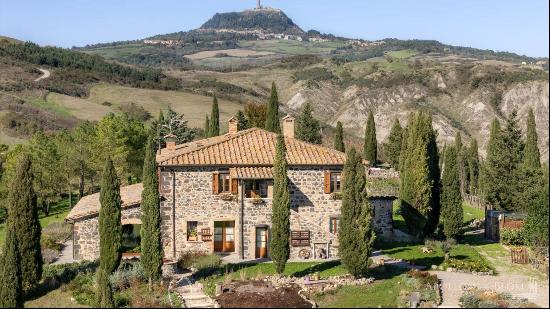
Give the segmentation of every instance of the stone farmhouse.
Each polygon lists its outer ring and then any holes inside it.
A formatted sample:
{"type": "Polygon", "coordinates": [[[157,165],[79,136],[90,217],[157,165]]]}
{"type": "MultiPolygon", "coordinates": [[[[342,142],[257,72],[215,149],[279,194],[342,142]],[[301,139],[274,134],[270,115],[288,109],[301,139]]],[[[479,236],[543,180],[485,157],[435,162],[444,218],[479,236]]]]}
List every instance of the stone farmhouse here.
{"type": "MultiPolygon", "coordinates": [[[[215,253],[239,260],[249,260],[269,258],[269,249],[273,184],[273,165],[275,153],[276,134],[257,128],[238,131],[237,118],[230,118],[228,133],[224,135],[177,145],[173,136],[168,136],[166,146],[156,154],[159,167],[159,182],[162,238],[165,260],[174,262],[186,251],[215,253]]],[[[317,259],[336,258],[338,254],[338,231],[341,202],[342,171],[346,154],[327,147],[307,143],[294,138],[294,118],[287,116],[283,120],[283,133],[286,142],[291,204],[291,259],[317,259]]],[[[100,206],[98,193],[82,198],[65,219],[73,225],[73,254],[75,259],[95,260],[99,255],[99,236],[98,215],[100,206]]],[[[132,229],[141,223],[139,206],[142,188],[140,183],[121,188],[123,231],[136,236],[136,231],[132,229]]],[[[385,193],[378,196],[371,192],[370,196],[373,207],[375,229],[379,235],[392,235],[392,196],[385,193]]],[[[377,171],[368,169],[368,175],[375,175],[377,171]]]]}

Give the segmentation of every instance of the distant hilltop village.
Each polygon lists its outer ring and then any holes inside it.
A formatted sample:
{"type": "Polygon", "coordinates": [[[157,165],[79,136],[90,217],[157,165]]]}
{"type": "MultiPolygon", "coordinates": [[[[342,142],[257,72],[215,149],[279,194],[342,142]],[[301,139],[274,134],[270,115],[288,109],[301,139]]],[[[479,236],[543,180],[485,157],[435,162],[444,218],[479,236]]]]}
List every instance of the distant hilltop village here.
{"type": "MultiPolygon", "coordinates": [[[[204,33],[211,33],[228,34],[261,40],[285,40],[313,42],[321,43],[331,41],[335,39],[315,31],[305,32],[296,25],[279,9],[262,6],[261,0],[257,0],[257,4],[255,8],[249,9],[239,13],[219,13],[201,27],[189,32],[204,33]]],[[[191,44],[201,44],[204,42],[184,42],[183,40],[162,38],[160,39],[150,38],[143,40],[143,43],[149,45],[158,45],[168,47],[180,47],[191,44]]],[[[384,44],[384,41],[370,41],[358,39],[348,39],[346,43],[351,46],[364,48],[384,44]]]]}

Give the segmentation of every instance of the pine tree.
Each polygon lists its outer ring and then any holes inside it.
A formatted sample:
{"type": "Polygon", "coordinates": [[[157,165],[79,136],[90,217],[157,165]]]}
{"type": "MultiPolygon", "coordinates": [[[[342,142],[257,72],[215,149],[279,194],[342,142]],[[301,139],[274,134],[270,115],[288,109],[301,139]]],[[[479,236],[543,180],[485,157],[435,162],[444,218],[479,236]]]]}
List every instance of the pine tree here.
{"type": "Polygon", "coordinates": [[[339,120],[337,123],[335,137],[334,144],[334,148],[339,151],[344,152],[345,152],[344,136],[343,127],[342,123],[339,120]]]}
{"type": "Polygon", "coordinates": [[[145,150],[145,159],[143,171],[143,187],[141,203],[141,218],[142,222],[141,229],[141,262],[146,276],[149,280],[149,284],[151,287],[151,282],[160,276],[163,256],[162,252],[160,218],[160,198],[158,190],[157,165],[154,146],[152,137],[150,137],[145,150]]]}
{"type": "Polygon", "coordinates": [[[389,162],[393,167],[398,168],[399,166],[399,158],[401,153],[401,149],[403,141],[403,130],[398,119],[396,118],[391,129],[388,139],[388,142],[384,144],[384,151],[387,157],[389,162]]]}
{"type": "Polygon", "coordinates": [[[289,193],[287,172],[286,149],[284,138],[280,133],[277,138],[276,153],[274,164],[274,180],[273,195],[272,218],[272,233],[270,245],[270,255],[275,265],[277,273],[283,273],[290,254],[289,237],[290,239],[290,197],[289,193]]]}
{"type": "Polygon", "coordinates": [[[101,182],[100,199],[99,229],[100,245],[100,267],[105,271],[107,275],[111,274],[119,265],[121,257],[121,242],[122,238],[121,217],[121,208],[120,185],[112,160],[108,159],[104,168],[101,182]]]}
{"type": "Polygon", "coordinates": [[[214,96],[213,101],[211,115],[210,120],[210,124],[209,137],[213,137],[221,135],[220,134],[220,128],[219,111],[218,100],[216,96],[214,96]]]}
{"type": "Polygon", "coordinates": [[[11,185],[8,197],[8,212],[9,216],[7,224],[11,227],[17,242],[18,259],[20,267],[23,289],[27,291],[34,287],[41,280],[43,263],[42,259],[40,242],[41,234],[41,229],[36,202],[36,196],[33,189],[33,178],[30,155],[23,153],[18,162],[15,176],[11,185]]]}
{"type": "Polygon", "coordinates": [[[372,247],[375,237],[372,227],[371,209],[365,189],[366,181],[365,169],[362,162],[361,155],[360,157],[353,148],[348,151],[346,161],[343,172],[344,180],[342,191],[342,201],[340,223],[338,235],[339,241],[339,253],[342,263],[349,273],[356,277],[364,276],[368,270],[370,253],[372,253],[372,247]]]}
{"type": "Polygon", "coordinates": [[[370,164],[372,166],[376,165],[377,161],[377,145],[376,132],[374,116],[371,110],[368,116],[368,118],[365,132],[364,145],[364,157],[370,164]]]}
{"type": "Polygon", "coordinates": [[[320,124],[318,120],[313,117],[311,103],[307,102],[302,110],[302,112],[297,120],[296,133],[296,138],[303,141],[315,144],[322,144],[322,137],[320,131],[320,124]]]}
{"type": "Polygon", "coordinates": [[[100,267],[97,273],[97,295],[96,300],[99,308],[115,308],[115,306],[111,284],[109,279],[109,275],[105,270],[100,267]]]}
{"type": "Polygon", "coordinates": [[[540,169],[541,165],[540,160],[540,153],[538,147],[538,135],[536,131],[536,126],[534,114],[531,108],[529,111],[527,123],[527,133],[525,147],[523,163],[526,168],[540,169]]]}
{"type": "Polygon", "coordinates": [[[17,238],[11,225],[7,225],[6,237],[0,260],[0,308],[23,308],[23,297],[24,293],[22,287],[22,282],[20,266],[20,260],[18,254],[18,248],[17,238]]]}
{"type": "Polygon", "coordinates": [[[469,190],[470,194],[477,195],[479,183],[480,165],[478,149],[478,144],[476,139],[472,139],[469,146],[468,151],[468,168],[469,190]]]}
{"type": "Polygon", "coordinates": [[[244,111],[239,110],[236,115],[236,117],[238,120],[238,130],[245,130],[250,128],[250,123],[243,112],[244,111]]]}
{"type": "Polygon", "coordinates": [[[445,156],[444,168],[442,178],[441,209],[442,218],[444,229],[444,233],[447,239],[456,239],[460,237],[463,220],[462,199],[460,191],[460,186],[458,160],[457,151],[455,147],[448,147],[445,156]]]}
{"type": "Polygon", "coordinates": [[[209,117],[210,116],[206,115],[204,127],[204,137],[207,138],[211,137],[210,134],[210,122],[209,117]]]}
{"type": "Polygon", "coordinates": [[[273,81],[269,102],[268,103],[266,120],[265,129],[272,132],[277,134],[281,133],[281,129],[279,119],[279,107],[278,96],[276,86],[273,81]]]}

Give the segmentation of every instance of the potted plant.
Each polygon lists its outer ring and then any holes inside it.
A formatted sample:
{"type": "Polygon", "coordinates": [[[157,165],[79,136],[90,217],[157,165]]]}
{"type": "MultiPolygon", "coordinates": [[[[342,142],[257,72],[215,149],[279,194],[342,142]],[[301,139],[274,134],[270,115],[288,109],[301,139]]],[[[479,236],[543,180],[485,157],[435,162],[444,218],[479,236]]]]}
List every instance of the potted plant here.
{"type": "Polygon", "coordinates": [[[260,197],[254,197],[252,200],[252,204],[256,205],[263,204],[264,202],[264,200],[260,197]]]}
{"type": "Polygon", "coordinates": [[[335,192],[331,193],[331,198],[334,200],[341,200],[342,198],[342,193],[340,192],[335,192]]]}
{"type": "Polygon", "coordinates": [[[234,195],[230,193],[224,193],[220,195],[221,200],[226,201],[233,201],[234,199],[234,195]]]}
{"type": "Polygon", "coordinates": [[[198,237],[198,235],[197,230],[193,229],[194,230],[189,231],[188,237],[188,241],[197,241],[198,237]]]}

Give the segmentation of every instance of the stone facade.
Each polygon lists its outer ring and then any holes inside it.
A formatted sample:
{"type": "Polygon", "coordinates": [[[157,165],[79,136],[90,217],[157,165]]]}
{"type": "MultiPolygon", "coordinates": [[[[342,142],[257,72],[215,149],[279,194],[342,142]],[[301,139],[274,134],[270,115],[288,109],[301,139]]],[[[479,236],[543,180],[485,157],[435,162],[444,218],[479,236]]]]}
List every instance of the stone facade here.
{"type": "MultiPolygon", "coordinates": [[[[161,193],[162,197],[161,208],[163,245],[166,259],[176,260],[186,251],[214,252],[213,236],[204,238],[201,233],[205,228],[214,235],[214,224],[218,221],[234,221],[234,252],[229,254],[236,258],[248,260],[256,258],[256,232],[258,227],[271,227],[271,198],[258,199],[244,198],[244,181],[239,180],[237,194],[228,193],[214,194],[212,188],[213,174],[219,171],[217,167],[166,167],[161,170],[161,193]],[[187,225],[196,223],[198,234],[197,239],[188,240],[187,225]]],[[[339,218],[341,201],[334,199],[332,195],[324,193],[324,171],[331,168],[321,166],[315,167],[298,167],[290,166],[288,172],[290,183],[291,209],[291,231],[310,231],[310,245],[305,247],[291,247],[291,258],[299,258],[300,251],[307,250],[312,258],[325,257],[338,257],[338,242],[337,235],[330,232],[330,218],[339,218]]],[[[382,232],[391,229],[391,220],[392,212],[391,205],[382,200],[375,203],[375,218],[374,223],[377,230],[382,232]]]]}
{"type": "MultiPolygon", "coordinates": [[[[99,258],[99,216],[95,215],[73,222],[73,256],[75,260],[88,260],[92,261],[99,258]]],[[[131,224],[141,224],[141,213],[139,205],[134,205],[134,206],[122,209],[121,213],[122,225],[131,224]]]]}
{"type": "Polygon", "coordinates": [[[384,238],[390,238],[393,232],[393,202],[396,198],[388,197],[371,197],[370,202],[374,212],[373,219],[373,225],[376,232],[379,237],[384,238]]]}

